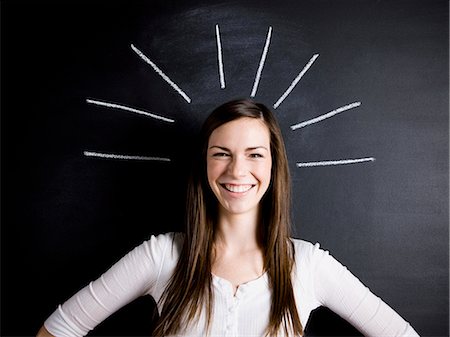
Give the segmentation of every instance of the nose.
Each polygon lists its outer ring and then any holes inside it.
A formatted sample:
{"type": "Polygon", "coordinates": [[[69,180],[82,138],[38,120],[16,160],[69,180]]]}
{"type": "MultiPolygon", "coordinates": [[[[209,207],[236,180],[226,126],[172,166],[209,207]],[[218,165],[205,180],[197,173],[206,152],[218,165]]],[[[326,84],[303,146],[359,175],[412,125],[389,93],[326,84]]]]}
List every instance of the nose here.
{"type": "Polygon", "coordinates": [[[230,162],[228,169],[230,175],[237,178],[238,177],[242,177],[246,175],[248,170],[246,166],[245,159],[239,156],[234,156],[230,162]]]}

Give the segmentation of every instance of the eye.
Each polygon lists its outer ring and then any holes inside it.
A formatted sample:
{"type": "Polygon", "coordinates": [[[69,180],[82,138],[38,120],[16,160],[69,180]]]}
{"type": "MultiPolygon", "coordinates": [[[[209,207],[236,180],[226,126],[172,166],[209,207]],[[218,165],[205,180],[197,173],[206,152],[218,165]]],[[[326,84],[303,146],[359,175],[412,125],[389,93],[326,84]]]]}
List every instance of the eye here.
{"type": "Polygon", "coordinates": [[[265,157],[261,154],[257,153],[252,153],[251,155],[250,153],[250,158],[263,158],[265,157]]]}
{"type": "Polygon", "coordinates": [[[228,157],[229,155],[228,153],[222,152],[219,152],[215,153],[211,156],[216,157],[228,157]]]}

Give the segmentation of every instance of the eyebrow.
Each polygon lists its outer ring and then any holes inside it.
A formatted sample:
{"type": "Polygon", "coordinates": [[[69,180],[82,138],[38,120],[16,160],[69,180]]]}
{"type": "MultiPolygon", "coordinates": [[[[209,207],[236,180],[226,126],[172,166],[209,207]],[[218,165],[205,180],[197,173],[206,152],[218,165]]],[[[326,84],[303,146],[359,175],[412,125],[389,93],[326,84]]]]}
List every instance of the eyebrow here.
{"type": "MultiPolygon", "coordinates": [[[[250,147],[245,150],[246,151],[252,151],[258,149],[263,149],[267,151],[269,150],[266,147],[262,146],[256,146],[254,147],[250,147]]],[[[222,150],[225,151],[231,152],[228,148],[216,145],[212,145],[214,146],[211,146],[207,149],[217,148],[222,150]]]]}

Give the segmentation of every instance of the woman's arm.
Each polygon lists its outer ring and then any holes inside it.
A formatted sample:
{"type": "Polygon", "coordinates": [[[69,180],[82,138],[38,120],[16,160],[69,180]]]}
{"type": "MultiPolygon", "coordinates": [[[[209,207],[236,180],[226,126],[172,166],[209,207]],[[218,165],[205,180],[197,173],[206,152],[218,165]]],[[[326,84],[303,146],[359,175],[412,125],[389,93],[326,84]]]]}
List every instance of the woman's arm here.
{"type": "Polygon", "coordinates": [[[372,336],[377,337],[382,336],[415,337],[419,336],[409,323],[378,297],[372,293],[369,289],[344,266],[336,260],[326,251],[321,250],[316,244],[314,255],[315,262],[314,279],[316,296],[322,304],[338,314],[350,323],[362,333],[366,336],[372,336]]]}
{"type": "Polygon", "coordinates": [[[172,243],[172,235],[159,235],[158,237],[154,237],[132,250],[100,277],[79,291],[57,309],[45,322],[45,327],[39,331],[45,336],[72,337],[84,336],[113,313],[138,297],[147,294],[153,294],[162,269],[165,252],[172,243]]]}

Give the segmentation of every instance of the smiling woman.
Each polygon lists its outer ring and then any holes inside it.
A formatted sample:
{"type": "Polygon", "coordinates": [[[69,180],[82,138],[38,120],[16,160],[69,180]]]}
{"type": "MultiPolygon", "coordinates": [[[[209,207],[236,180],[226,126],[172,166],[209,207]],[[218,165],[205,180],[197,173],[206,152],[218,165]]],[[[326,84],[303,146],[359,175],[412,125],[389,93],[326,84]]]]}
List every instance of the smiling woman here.
{"type": "Polygon", "coordinates": [[[213,111],[204,124],[200,137],[199,157],[195,160],[188,191],[185,233],[170,233],[153,237],[134,249],[97,280],[88,285],[56,310],[47,320],[38,335],[43,336],[83,336],[113,312],[140,295],[149,294],[157,300],[160,316],[154,336],[301,336],[312,311],[319,306],[327,306],[352,324],[366,336],[418,336],[412,327],[327,252],[308,242],[290,238],[290,182],[287,157],[280,129],[272,113],[264,105],[248,100],[237,100],[225,104],[213,111]]]}
{"type": "MultiPolygon", "coordinates": [[[[281,330],[286,334],[301,334],[303,330],[298,314],[290,277],[293,264],[293,249],[289,241],[290,183],[287,156],[279,126],[271,111],[261,104],[248,100],[236,100],[224,104],[214,110],[206,120],[200,134],[198,158],[194,162],[188,194],[186,240],[172,282],[165,290],[166,300],[156,334],[166,335],[180,330],[180,317],[184,317],[183,300],[189,308],[189,317],[196,317],[199,309],[197,296],[206,303],[206,327],[212,329],[212,334],[222,335],[226,332],[236,335],[262,335],[265,331],[274,336],[281,330]],[[211,319],[211,303],[216,314],[224,309],[216,306],[218,299],[211,289],[211,284],[218,276],[225,286],[227,297],[221,300],[229,301],[229,288],[239,298],[243,289],[242,285],[252,281],[265,284],[266,291],[271,288],[275,296],[264,296],[266,310],[264,320],[255,320],[250,330],[246,330],[249,318],[242,314],[239,330],[237,324],[230,324],[224,331],[216,319],[211,319]],[[185,293],[180,293],[180,289],[185,289],[186,282],[193,297],[186,298],[185,293]],[[165,308],[179,308],[176,312],[164,311],[165,308]],[[192,278],[187,280],[185,275],[193,274],[192,278]]],[[[204,335],[201,330],[187,335],[204,335]]]]}
{"type": "Polygon", "coordinates": [[[255,216],[259,209],[259,203],[269,186],[271,175],[270,133],[262,120],[246,117],[225,124],[214,130],[210,137],[208,148],[207,162],[208,182],[220,205],[222,215],[240,214],[250,212],[255,216]]]}

